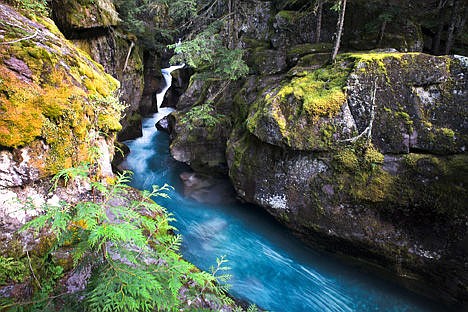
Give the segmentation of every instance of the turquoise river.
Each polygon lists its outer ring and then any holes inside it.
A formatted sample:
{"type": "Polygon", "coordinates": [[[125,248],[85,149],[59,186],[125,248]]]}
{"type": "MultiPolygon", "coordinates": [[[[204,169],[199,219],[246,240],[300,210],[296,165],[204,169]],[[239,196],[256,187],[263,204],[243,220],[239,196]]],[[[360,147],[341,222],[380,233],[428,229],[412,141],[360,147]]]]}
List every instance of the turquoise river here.
{"type": "Polygon", "coordinates": [[[175,189],[169,193],[171,200],[157,201],[166,207],[176,218],[174,225],[183,236],[182,252],[185,258],[201,268],[207,270],[216,263],[216,257],[225,256],[229,261],[232,288],[229,293],[238,298],[253,303],[269,311],[321,311],[438,311],[443,310],[434,303],[364,270],[363,268],[326,253],[306,247],[266,213],[255,207],[241,204],[211,205],[199,203],[183,196],[183,186],[178,174],[191,170],[184,165],[173,160],[169,152],[169,138],[167,134],[156,130],[155,123],[160,117],[158,113],[143,121],[143,136],[135,140],[125,142],[131,151],[122,166],[134,172],[131,185],[140,189],[151,189],[152,185],[171,184],[175,189]]]}

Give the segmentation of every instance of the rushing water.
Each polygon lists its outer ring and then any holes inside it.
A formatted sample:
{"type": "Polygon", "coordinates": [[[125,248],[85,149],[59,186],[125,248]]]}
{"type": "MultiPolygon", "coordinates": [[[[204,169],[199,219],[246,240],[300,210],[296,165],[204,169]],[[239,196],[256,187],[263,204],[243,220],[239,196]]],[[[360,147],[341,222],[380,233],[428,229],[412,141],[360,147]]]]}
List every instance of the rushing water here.
{"type": "Polygon", "coordinates": [[[216,263],[216,258],[225,255],[231,268],[232,279],[230,281],[232,295],[252,302],[265,309],[272,311],[430,311],[436,310],[433,304],[388,282],[379,279],[353,266],[324,253],[313,250],[304,246],[268,215],[251,206],[238,204],[228,205],[208,205],[198,203],[184,197],[179,174],[189,169],[171,158],[169,151],[169,139],[167,134],[157,131],[154,125],[161,115],[169,114],[170,110],[162,108],[159,113],[143,121],[143,137],[126,142],[131,151],[123,165],[134,172],[132,186],[141,189],[151,189],[152,185],[171,184],[175,188],[170,194],[171,200],[159,200],[177,219],[175,225],[183,236],[182,252],[185,258],[201,268],[207,270],[216,263]]]}

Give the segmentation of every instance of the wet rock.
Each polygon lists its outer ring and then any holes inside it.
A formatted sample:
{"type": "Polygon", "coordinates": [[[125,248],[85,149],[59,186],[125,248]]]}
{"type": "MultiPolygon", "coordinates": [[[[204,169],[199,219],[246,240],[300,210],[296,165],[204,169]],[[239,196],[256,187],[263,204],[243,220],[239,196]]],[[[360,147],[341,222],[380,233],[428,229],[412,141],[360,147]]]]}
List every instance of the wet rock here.
{"type": "Polygon", "coordinates": [[[164,131],[162,132],[170,133],[169,130],[170,132],[168,117],[166,116],[158,121],[155,126],[159,131],[164,131]]]}
{"type": "Polygon", "coordinates": [[[216,204],[229,204],[234,203],[236,194],[229,180],[225,178],[216,178],[212,176],[195,173],[184,172],[179,175],[184,185],[184,195],[201,203],[216,204]]]}

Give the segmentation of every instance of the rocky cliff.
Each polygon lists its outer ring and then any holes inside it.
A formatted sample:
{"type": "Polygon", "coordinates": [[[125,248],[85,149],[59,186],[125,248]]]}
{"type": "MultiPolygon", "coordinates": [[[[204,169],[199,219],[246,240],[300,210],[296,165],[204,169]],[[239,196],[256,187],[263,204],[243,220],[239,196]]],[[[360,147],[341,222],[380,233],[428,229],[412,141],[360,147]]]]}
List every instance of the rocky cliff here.
{"type": "MultiPolygon", "coordinates": [[[[229,174],[240,197],[245,200],[260,205],[311,243],[320,242],[330,248],[361,258],[368,258],[399,274],[443,283],[447,286],[445,295],[454,300],[464,298],[467,284],[465,265],[467,257],[467,216],[466,209],[467,157],[465,150],[467,142],[466,105],[468,97],[465,77],[467,73],[466,58],[428,56],[423,54],[358,54],[342,55],[335,65],[285,78],[280,85],[263,89],[251,103],[238,99],[247,115],[239,119],[230,136],[227,146],[229,174]]],[[[251,83],[247,83],[243,93],[256,92],[251,83]]]]}
{"type": "MultiPolygon", "coordinates": [[[[41,208],[45,203],[56,205],[61,201],[74,202],[87,195],[90,189],[89,183],[74,182],[65,188],[60,187],[55,192],[51,191],[52,183],[49,178],[61,170],[87,163],[92,165],[94,179],[104,181],[113,177],[110,163],[114,150],[114,140],[117,131],[121,130],[120,115],[124,107],[120,104],[115,93],[120,83],[105,72],[102,66],[94,61],[65,38],[50,19],[33,15],[28,18],[6,5],[0,3],[0,32],[2,39],[0,50],[0,216],[1,239],[0,252],[3,260],[11,257],[24,260],[27,254],[31,265],[39,273],[44,264],[43,256],[51,241],[47,234],[36,240],[29,234],[18,235],[17,231],[27,220],[41,212],[41,208]]],[[[16,284],[4,287],[5,278],[2,274],[1,297],[27,298],[32,290],[32,281],[18,275],[16,284]]],[[[61,261],[61,255],[53,261],[61,261]]]]}
{"type": "Polygon", "coordinates": [[[121,22],[113,2],[109,0],[90,1],[84,0],[77,0],[57,1],[53,0],[51,4],[52,17],[63,34],[77,46],[91,56],[93,60],[102,65],[105,71],[121,82],[119,98],[127,105],[121,124],[123,128],[119,133],[119,141],[137,137],[141,135],[141,125],[140,105],[142,98],[144,86],[143,63],[143,52],[134,35],[126,33],[119,26],[121,22]]]}
{"type": "MultiPolygon", "coordinates": [[[[113,61],[125,59],[118,47],[113,45],[119,37],[101,37],[77,43],[87,49],[80,49],[62,34],[51,19],[25,10],[19,11],[0,2],[0,309],[52,310],[102,310],[110,307],[126,311],[145,309],[154,310],[210,310],[229,311],[238,310],[233,301],[218,286],[215,278],[184,260],[178,252],[179,238],[175,236],[164,209],[153,201],[157,191],[146,195],[125,185],[126,179],[114,176],[110,165],[114,154],[114,140],[122,127],[119,121],[126,108],[120,101],[117,91],[121,84],[83,50],[88,49],[111,70],[124,64],[113,61]],[[103,50],[95,50],[102,44],[103,50]]],[[[110,2],[102,1],[66,1],[60,23],[70,23],[65,29],[78,33],[108,26],[114,22],[110,2]],[[75,13],[83,14],[79,21],[73,20],[75,13]]],[[[131,80],[138,77],[142,70],[123,70],[116,75],[131,80]]],[[[122,96],[138,96],[142,90],[129,88],[135,82],[127,81],[127,93],[122,96]]],[[[139,64],[131,56],[126,64],[130,69],[139,64]]]]}
{"type": "MultiPolygon", "coordinates": [[[[444,291],[432,293],[426,288],[422,291],[452,303],[466,300],[468,289],[467,261],[468,257],[467,197],[466,186],[468,182],[466,147],[468,138],[467,109],[468,96],[467,85],[468,64],[466,56],[433,56],[421,53],[403,53],[396,51],[422,51],[421,33],[416,29],[406,32],[403,37],[389,30],[387,39],[380,42],[386,49],[357,53],[342,53],[334,64],[328,63],[330,47],[328,43],[310,44],[315,34],[300,21],[307,17],[293,10],[286,10],[276,3],[262,1],[247,4],[251,17],[240,21],[239,44],[247,49],[246,58],[251,74],[241,82],[205,81],[194,75],[187,90],[176,105],[180,111],[171,117],[171,154],[201,172],[228,172],[240,198],[263,207],[311,244],[369,261],[401,277],[415,289],[422,285],[444,285],[444,291]]],[[[325,27],[323,41],[334,31],[325,27]]],[[[365,47],[374,48],[377,42],[374,37],[365,47]]],[[[359,24],[357,16],[355,11],[349,22],[359,24]]],[[[348,49],[358,42],[348,37],[348,49]]],[[[404,22],[403,28],[415,26],[404,22]]]]}

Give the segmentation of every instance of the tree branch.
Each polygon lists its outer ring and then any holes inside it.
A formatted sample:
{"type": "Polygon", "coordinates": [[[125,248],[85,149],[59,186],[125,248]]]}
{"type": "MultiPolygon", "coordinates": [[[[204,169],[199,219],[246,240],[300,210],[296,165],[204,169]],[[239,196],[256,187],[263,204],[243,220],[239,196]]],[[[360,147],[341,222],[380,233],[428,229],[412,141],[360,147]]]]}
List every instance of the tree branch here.
{"type": "Polygon", "coordinates": [[[131,54],[133,48],[135,44],[134,45],[134,41],[131,41],[131,42],[126,58],[125,63],[123,69],[123,71],[124,73],[128,65],[129,58],[131,54]]]}
{"type": "Polygon", "coordinates": [[[37,36],[39,32],[37,29],[34,34],[26,37],[21,38],[11,41],[5,42],[1,42],[0,44],[4,45],[11,44],[25,40],[31,39],[37,36]]]}
{"type": "Polygon", "coordinates": [[[373,124],[375,117],[375,108],[376,110],[375,103],[377,87],[377,79],[374,83],[374,85],[373,92],[371,101],[372,101],[370,121],[369,120],[369,125],[358,135],[348,139],[338,141],[341,142],[349,142],[353,143],[355,142],[362,137],[367,134],[367,140],[370,140],[372,135],[372,130],[373,124]]]}

